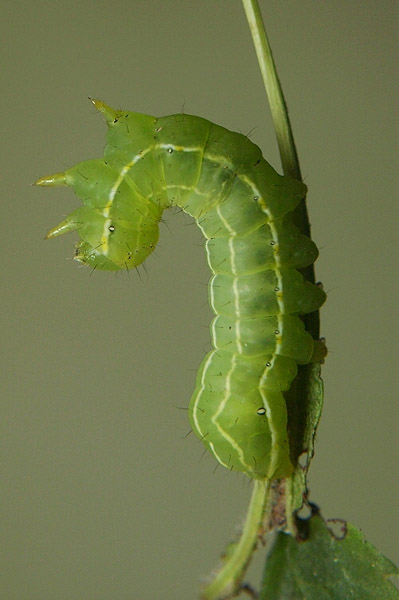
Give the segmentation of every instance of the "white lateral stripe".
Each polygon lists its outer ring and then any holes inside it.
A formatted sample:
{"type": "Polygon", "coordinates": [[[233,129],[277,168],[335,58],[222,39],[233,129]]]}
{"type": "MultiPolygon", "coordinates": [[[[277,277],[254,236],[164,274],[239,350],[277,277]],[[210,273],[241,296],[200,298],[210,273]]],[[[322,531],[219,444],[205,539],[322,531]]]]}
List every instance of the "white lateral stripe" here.
{"type": "Polygon", "coordinates": [[[232,354],[232,358],[231,367],[226,377],[226,385],[225,394],[223,399],[220,403],[215,414],[210,418],[218,430],[220,435],[230,444],[237,454],[238,458],[241,463],[248,470],[252,470],[246,463],[244,458],[244,454],[241,448],[235,441],[221,426],[218,422],[218,419],[221,415],[226,406],[231,395],[231,377],[236,365],[236,354],[232,354]]]}
{"type": "Polygon", "coordinates": [[[237,232],[231,227],[229,223],[222,214],[221,211],[221,206],[219,203],[216,208],[216,211],[220,219],[225,227],[229,232],[231,235],[232,236],[236,236],[237,234],[237,232]]]}
{"type": "Polygon", "coordinates": [[[233,275],[236,275],[237,273],[235,258],[234,240],[234,236],[233,236],[229,238],[228,247],[229,245],[230,259],[230,264],[233,275]]]}
{"type": "Polygon", "coordinates": [[[210,352],[209,356],[204,366],[202,375],[201,380],[201,385],[199,389],[196,397],[193,403],[193,407],[192,412],[193,420],[200,437],[204,437],[205,435],[200,426],[197,415],[198,413],[198,405],[201,395],[205,388],[205,381],[206,373],[210,366],[212,362],[212,358],[216,351],[216,350],[210,352]]]}
{"type": "Polygon", "coordinates": [[[241,339],[240,319],[238,317],[235,322],[235,330],[237,342],[237,348],[239,353],[241,354],[243,349],[241,339]]]}
{"type": "Polygon", "coordinates": [[[216,312],[214,301],[215,302],[214,286],[213,286],[215,279],[218,275],[213,275],[210,280],[208,284],[209,294],[209,301],[211,308],[215,314],[217,314],[217,310],[216,312]]]}
{"type": "Polygon", "coordinates": [[[227,468],[229,468],[229,465],[223,461],[216,451],[213,443],[209,441],[209,445],[215,457],[219,462],[220,463],[227,468]]]}
{"type": "Polygon", "coordinates": [[[111,224],[111,220],[109,216],[116,193],[127,172],[128,172],[132,165],[132,163],[130,163],[121,169],[119,176],[112,187],[109,194],[108,201],[102,212],[103,215],[106,219],[103,230],[101,241],[102,250],[103,254],[108,255],[109,247],[109,237],[111,233],[109,227],[111,224]]]}

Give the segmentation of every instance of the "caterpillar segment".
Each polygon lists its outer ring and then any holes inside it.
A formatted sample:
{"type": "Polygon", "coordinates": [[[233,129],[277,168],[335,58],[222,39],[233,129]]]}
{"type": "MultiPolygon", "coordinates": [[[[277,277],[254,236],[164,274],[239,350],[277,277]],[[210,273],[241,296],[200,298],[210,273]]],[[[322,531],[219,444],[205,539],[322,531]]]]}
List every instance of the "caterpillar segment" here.
{"type": "Polygon", "coordinates": [[[51,238],[76,229],[79,235],[75,259],[94,268],[108,270],[129,269],[141,264],[153,251],[159,238],[159,222],[165,209],[178,206],[194,218],[206,239],[206,255],[212,275],[209,284],[209,303],[215,315],[210,328],[213,348],[204,358],[198,370],[195,389],[189,405],[189,418],[193,430],[218,461],[228,469],[242,471],[252,478],[271,479],[288,476],[292,472],[287,431],[287,411],[284,397],[297,373],[297,365],[310,363],[316,344],[304,327],[300,316],[317,310],[325,300],[324,290],[303,279],[299,271],[316,260],[318,253],[315,243],[299,232],[292,221],[292,213],[306,193],[306,186],[299,181],[279,175],[262,156],[260,149],[246,137],[195,116],[180,114],[158,118],[143,114],[112,109],[100,100],[91,100],[107,121],[108,130],[104,158],[81,162],[64,172],[38,179],[37,186],[71,186],[83,204],[46,235],[51,238]]]}

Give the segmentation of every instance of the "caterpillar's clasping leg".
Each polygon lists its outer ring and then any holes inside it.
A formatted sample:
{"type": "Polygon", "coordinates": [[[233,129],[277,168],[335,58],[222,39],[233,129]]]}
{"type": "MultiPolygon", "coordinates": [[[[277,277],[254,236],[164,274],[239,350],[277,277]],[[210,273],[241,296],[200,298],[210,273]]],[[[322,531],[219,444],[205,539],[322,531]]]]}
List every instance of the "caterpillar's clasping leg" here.
{"type": "Polygon", "coordinates": [[[322,338],[318,340],[314,340],[314,348],[312,357],[310,361],[311,363],[316,362],[323,362],[325,357],[326,357],[328,352],[327,347],[325,343],[325,338],[322,338]]]}

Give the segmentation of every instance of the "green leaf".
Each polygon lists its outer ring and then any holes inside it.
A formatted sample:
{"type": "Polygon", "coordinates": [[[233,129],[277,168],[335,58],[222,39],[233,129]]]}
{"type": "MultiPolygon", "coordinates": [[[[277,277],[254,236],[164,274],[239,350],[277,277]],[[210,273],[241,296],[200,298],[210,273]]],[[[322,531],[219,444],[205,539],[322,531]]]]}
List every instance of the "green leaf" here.
{"type": "Polygon", "coordinates": [[[297,540],[291,535],[279,533],[267,559],[260,600],[399,600],[399,591],[387,578],[393,575],[398,575],[399,571],[392,562],[380,553],[376,548],[366,541],[362,532],[353,526],[342,521],[343,538],[336,538],[318,513],[307,521],[302,521],[301,529],[305,529],[306,541],[297,540]]]}

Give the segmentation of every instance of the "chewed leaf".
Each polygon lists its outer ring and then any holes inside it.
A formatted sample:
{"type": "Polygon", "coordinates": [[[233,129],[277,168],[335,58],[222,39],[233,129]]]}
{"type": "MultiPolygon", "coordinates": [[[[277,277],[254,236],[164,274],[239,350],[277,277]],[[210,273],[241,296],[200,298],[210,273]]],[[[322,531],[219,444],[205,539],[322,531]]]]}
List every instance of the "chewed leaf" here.
{"type": "Polygon", "coordinates": [[[399,600],[399,591],[387,578],[399,574],[398,570],[392,562],[379,552],[376,548],[366,541],[362,532],[350,524],[346,524],[343,529],[343,537],[335,537],[320,515],[316,514],[304,524],[309,528],[307,540],[298,542],[290,535],[279,533],[267,560],[260,600],[393,600],[399,600]]]}

